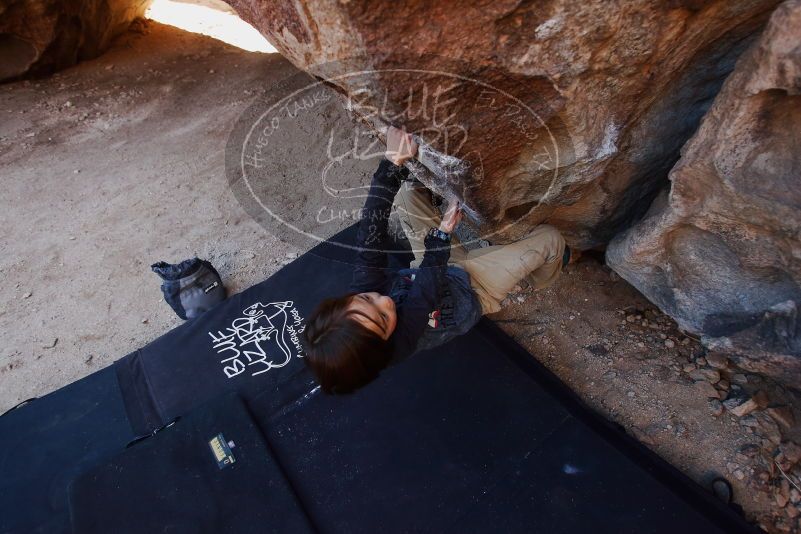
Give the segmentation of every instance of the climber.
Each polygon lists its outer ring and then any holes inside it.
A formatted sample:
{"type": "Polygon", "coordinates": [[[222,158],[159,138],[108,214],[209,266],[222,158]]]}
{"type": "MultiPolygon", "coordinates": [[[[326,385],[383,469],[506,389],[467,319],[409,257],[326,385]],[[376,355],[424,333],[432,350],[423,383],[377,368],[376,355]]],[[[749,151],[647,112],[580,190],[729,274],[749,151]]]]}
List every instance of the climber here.
{"type": "Polygon", "coordinates": [[[467,252],[452,233],[463,216],[458,204],[452,201],[442,217],[432,204],[430,192],[418,182],[407,181],[408,171],[402,164],[417,155],[417,145],[410,133],[391,127],[388,132],[386,153],[374,175],[357,230],[358,251],[350,294],[322,301],[309,318],[305,332],[307,351],[305,360],[326,393],[348,393],[370,382],[388,365],[401,360],[417,351],[434,347],[468,331],[483,315],[500,311],[501,302],[518,282],[525,278],[537,289],[551,285],[571,258],[570,249],[557,229],[549,225],[539,225],[525,238],[512,244],[491,246],[467,252]],[[410,268],[388,273],[387,243],[389,218],[393,201],[415,257],[410,268]]]}

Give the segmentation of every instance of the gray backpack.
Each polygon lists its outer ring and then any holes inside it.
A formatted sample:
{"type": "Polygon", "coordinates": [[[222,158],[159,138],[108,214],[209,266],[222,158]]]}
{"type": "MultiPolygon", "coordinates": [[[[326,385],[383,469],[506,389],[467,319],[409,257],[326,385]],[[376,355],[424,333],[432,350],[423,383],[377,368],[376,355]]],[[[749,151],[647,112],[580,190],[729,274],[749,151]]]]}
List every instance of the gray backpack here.
{"type": "Polygon", "coordinates": [[[185,320],[195,318],[226,298],[226,292],[219,275],[212,265],[208,262],[197,258],[192,258],[175,265],[164,262],[155,263],[150,268],[163,279],[161,287],[165,299],[179,317],[185,320]]]}

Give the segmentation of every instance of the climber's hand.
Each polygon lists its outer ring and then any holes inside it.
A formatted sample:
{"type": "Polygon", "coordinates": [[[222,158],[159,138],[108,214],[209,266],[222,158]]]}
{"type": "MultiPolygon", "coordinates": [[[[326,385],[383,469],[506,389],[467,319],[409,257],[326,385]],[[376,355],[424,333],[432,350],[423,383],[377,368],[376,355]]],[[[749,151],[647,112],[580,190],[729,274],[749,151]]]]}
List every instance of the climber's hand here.
{"type": "Polygon", "coordinates": [[[443,217],[439,228],[440,230],[449,234],[453,232],[453,231],[462,219],[463,213],[460,207],[460,203],[454,199],[449,205],[443,217]]]}
{"type": "Polygon", "coordinates": [[[387,159],[396,165],[401,165],[406,161],[416,156],[418,147],[411,134],[407,133],[404,126],[403,130],[390,126],[387,132],[387,149],[385,155],[387,159]]]}

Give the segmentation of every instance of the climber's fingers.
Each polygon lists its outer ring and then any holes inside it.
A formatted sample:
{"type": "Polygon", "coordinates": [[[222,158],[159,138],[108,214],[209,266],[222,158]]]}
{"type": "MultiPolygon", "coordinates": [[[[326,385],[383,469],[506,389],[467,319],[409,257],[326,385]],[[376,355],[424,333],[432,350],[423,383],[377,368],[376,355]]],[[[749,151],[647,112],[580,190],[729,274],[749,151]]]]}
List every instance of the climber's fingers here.
{"type": "Polygon", "coordinates": [[[460,207],[460,203],[456,200],[453,200],[449,205],[443,217],[440,225],[440,229],[445,232],[450,233],[457,227],[463,216],[463,212],[460,207]]]}
{"type": "Polygon", "coordinates": [[[406,132],[404,127],[400,129],[393,127],[389,127],[387,134],[387,144],[386,157],[396,165],[400,165],[415,156],[417,152],[417,144],[412,135],[406,132]]]}

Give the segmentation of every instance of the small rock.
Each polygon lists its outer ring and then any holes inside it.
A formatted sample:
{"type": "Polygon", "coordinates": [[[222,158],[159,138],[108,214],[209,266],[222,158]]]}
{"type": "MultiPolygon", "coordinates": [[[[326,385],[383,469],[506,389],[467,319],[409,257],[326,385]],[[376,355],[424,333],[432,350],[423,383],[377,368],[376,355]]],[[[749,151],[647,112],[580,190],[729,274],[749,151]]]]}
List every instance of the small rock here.
{"type": "Polygon", "coordinates": [[[790,496],[790,488],[789,481],[785,478],[781,478],[778,485],[777,492],[784,496],[789,503],[790,496]]]}
{"type": "Polygon", "coordinates": [[[48,344],[43,345],[42,348],[46,349],[50,349],[54,348],[57,344],[58,343],[58,339],[57,337],[53,339],[53,341],[48,344]]]}
{"type": "Polygon", "coordinates": [[[722,390],[727,391],[729,390],[730,385],[728,381],[723,379],[722,379],[715,385],[722,390]]]}
{"type": "Polygon", "coordinates": [[[745,477],[745,475],[743,471],[739,469],[736,469],[733,474],[738,480],[743,480],[745,477]]]}
{"type": "Polygon", "coordinates": [[[645,348],[645,344],[642,342],[638,342],[636,343],[637,347],[641,348],[645,348]]]}
{"type": "Polygon", "coordinates": [[[92,365],[91,364],[93,360],[93,355],[87,355],[89,356],[85,359],[84,363],[88,365],[92,365]]]}
{"type": "Polygon", "coordinates": [[[691,339],[686,337],[681,340],[681,344],[684,346],[689,345],[691,339]]]}
{"type": "Polygon", "coordinates": [[[727,399],[723,401],[724,408],[728,410],[732,410],[741,404],[747,399],[740,397],[735,396],[727,399]]]}
{"type": "Polygon", "coordinates": [[[758,404],[752,399],[748,399],[748,400],[730,409],[730,412],[738,417],[742,417],[749,414],[758,408],[758,404]]]}
{"type": "Polygon", "coordinates": [[[801,447],[793,442],[787,441],[780,444],[779,448],[782,453],[788,461],[792,464],[798,463],[801,458],[801,447]]]}
{"type": "Polygon", "coordinates": [[[25,299],[27,299],[31,297],[32,295],[32,293],[30,292],[26,292],[23,296],[22,298],[25,299]]]}
{"type": "Polygon", "coordinates": [[[770,418],[766,413],[758,413],[754,415],[758,418],[761,437],[765,438],[775,445],[779,445],[782,440],[781,432],[777,423],[770,418]]]}
{"type": "Polygon", "coordinates": [[[767,395],[764,391],[760,390],[761,391],[757,391],[753,397],[753,399],[757,404],[760,409],[766,409],[770,403],[769,399],[767,395]]]}
{"type": "Polygon", "coordinates": [[[786,512],[789,518],[793,519],[801,515],[801,511],[798,507],[794,506],[790,506],[786,508],[786,512]]]}
{"type": "Polygon", "coordinates": [[[694,383],[697,390],[703,395],[708,398],[719,399],[719,393],[712,384],[704,380],[701,380],[694,383]]]}
{"type": "Polygon", "coordinates": [[[626,317],[626,321],[630,323],[634,323],[636,320],[635,316],[633,315],[627,315],[626,317]]]}
{"type": "Polygon", "coordinates": [[[688,363],[683,366],[682,369],[684,372],[689,373],[696,370],[696,365],[692,363],[688,363]]]}
{"type": "Polygon", "coordinates": [[[79,169],[75,169],[74,171],[73,169],[73,174],[77,174],[76,175],[80,173],[80,170],[79,169]]]}
{"type": "Polygon", "coordinates": [[[66,101],[64,105],[64,106],[68,108],[71,107],[72,107],[73,103],[72,105],[71,101],[66,101]]]}
{"type": "Polygon", "coordinates": [[[675,346],[675,342],[671,339],[666,339],[664,342],[666,348],[674,348],[675,346]]]}
{"type": "Polygon", "coordinates": [[[713,384],[717,384],[720,382],[721,378],[720,372],[715,370],[709,369],[702,369],[701,371],[703,372],[709,382],[713,384]]]}
{"type": "Polygon", "coordinates": [[[722,403],[717,399],[710,399],[708,402],[711,411],[714,416],[719,416],[723,414],[724,410],[722,403]]]}
{"type": "Polygon", "coordinates": [[[705,380],[713,384],[717,384],[720,380],[720,373],[717,371],[709,369],[698,369],[689,373],[690,377],[694,380],[705,380]]]}
{"type": "Polygon", "coordinates": [[[738,450],[738,453],[743,455],[748,458],[754,458],[758,454],[760,449],[758,445],[751,443],[744,445],[738,450]]]}
{"type": "Polygon", "coordinates": [[[709,365],[717,369],[726,369],[728,366],[728,358],[724,354],[712,352],[707,354],[706,358],[709,365]]]}
{"type": "Polygon", "coordinates": [[[634,398],[635,396],[635,392],[633,391],[629,391],[628,390],[627,395],[630,398],[634,398]]]}
{"type": "Polygon", "coordinates": [[[777,491],[774,496],[776,504],[779,508],[783,508],[788,504],[789,500],[789,496],[787,496],[783,495],[781,491],[777,491]]]}
{"type": "Polygon", "coordinates": [[[695,361],[698,366],[701,367],[706,366],[707,364],[707,362],[705,358],[703,357],[697,357],[695,361]]]}
{"type": "Polygon", "coordinates": [[[141,321],[142,324],[147,324],[149,322],[148,318],[143,318],[141,321]]]}
{"type": "Polygon", "coordinates": [[[731,376],[731,383],[741,385],[746,385],[748,382],[746,375],[738,373],[731,376]]]}
{"type": "Polygon", "coordinates": [[[767,484],[771,477],[770,473],[766,470],[762,468],[757,468],[756,480],[758,480],[760,487],[765,491],[767,487],[767,484]]]}
{"type": "Polygon", "coordinates": [[[793,428],[795,422],[793,413],[789,406],[778,406],[766,408],[766,411],[776,422],[788,429],[793,428]]]}
{"type": "Polygon", "coordinates": [[[617,377],[617,373],[614,371],[606,371],[608,372],[604,373],[603,377],[608,379],[612,379],[616,377],[617,377]]]}

